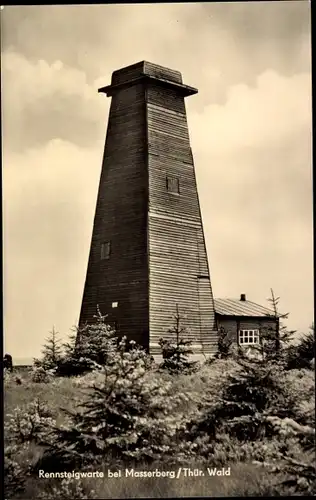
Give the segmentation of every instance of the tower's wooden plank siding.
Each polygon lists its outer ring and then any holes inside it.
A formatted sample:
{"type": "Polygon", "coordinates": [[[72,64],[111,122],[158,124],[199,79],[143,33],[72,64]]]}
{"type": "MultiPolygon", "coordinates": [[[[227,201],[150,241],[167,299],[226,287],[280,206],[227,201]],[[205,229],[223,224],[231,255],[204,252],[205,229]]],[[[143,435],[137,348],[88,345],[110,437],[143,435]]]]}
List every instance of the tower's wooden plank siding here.
{"type": "Polygon", "coordinates": [[[147,253],[147,225],[148,179],[147,171],[145,167],[146,143],[144,92],[143,83],[120,90],[112,99],[96,210],[90,254],[80,320],[80,325],[91,320],[98,303],[102,313],[109,314],[109,319],[117,321],[120,333],[134,339],[146,347],[148,343],[148,276],[147,253]],[[111,241],[111,253],[109,260],[100,260],[100,249],[102,242],[111,241]],[[112,302],[118,302],[118,307],[112,310],[112,302]]]}
{"type": "Polygon", "coordinates": [[[149,183],[150,195],[149,204],[150,210],[156,213],[169,216],[172,212],[173,217],[180,218],[185,218],[195,223],[200,223],[200,218],[194,173],[192,165],[180,161],[176,159],[170,158],[165,155],[161,155],[149,154],[149,183]],[[166,188],[166,179],[168,175],[178,177],[179,181],[180,195],[169,193],[166,188]],[[187,200],[191,200],[191,203],[187,203],[187,200]]]}
{"type": "Polygon", "coordinates": [[[151,352],[158,352],[157,345],[160,337],[169,338],[168,330],[172,325],[177,303],[180,313],[184,318],[184,326],[188,328],[187,337],[196,345],[204,345],[208,352],[213,351],[216,343],[214,306],[207,259],[192,155],[190,146],[184,99],[174,91],[150,85],[147,89],[148,159],[149,185],[149,250],[150,344],[151,352]],[[180,195],[168,192],[166,185],[166,176],[173,176],[179,178],[180,195]],[[203,282],[199,276],[203,274],[203,282]]]}
{"type": "Polygon", "coordinates": [[[172,89],[167,89],[163,87],[158,84],[150,84],[147,89],[147,102],[161,107],[168,110],[180,113],[186,117],[186,113],[184,99],[185,98],[181,97],[177,91],[172,89]]]}

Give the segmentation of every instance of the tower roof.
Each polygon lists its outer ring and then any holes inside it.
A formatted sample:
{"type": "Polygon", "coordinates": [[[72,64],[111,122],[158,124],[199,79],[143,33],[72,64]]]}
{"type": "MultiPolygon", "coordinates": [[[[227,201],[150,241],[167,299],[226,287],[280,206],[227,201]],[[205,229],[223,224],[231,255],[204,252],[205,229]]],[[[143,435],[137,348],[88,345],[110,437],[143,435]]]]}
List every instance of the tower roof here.
{"type": "Polygon", "coordinates": [[[182,76],[180,72],[155,64],[146,61],[142,61],[112,72],[111,85],[106,86],[99,89],[99,92],[103,92],[110,96],[117,90],[123,87],[132,85],[137,82],[137,83],[141,80],[150,80],[175,89],[184,96],[195,95],[198,91],[194,88],[183,84],[182,80],[182,76]]]}

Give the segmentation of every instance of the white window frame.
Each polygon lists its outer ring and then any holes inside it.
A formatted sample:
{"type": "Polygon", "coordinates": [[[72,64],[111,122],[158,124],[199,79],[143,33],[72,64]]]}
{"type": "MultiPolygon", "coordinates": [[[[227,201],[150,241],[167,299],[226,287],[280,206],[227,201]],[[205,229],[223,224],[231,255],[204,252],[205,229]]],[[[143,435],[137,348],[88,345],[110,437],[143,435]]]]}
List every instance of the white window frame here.
{"type": "Polygon", "coordinates": [[[258,345],[260,342],[260,338],[259,329],[240,329],[238,333],[238,342],[240,346],[258,345]]]}

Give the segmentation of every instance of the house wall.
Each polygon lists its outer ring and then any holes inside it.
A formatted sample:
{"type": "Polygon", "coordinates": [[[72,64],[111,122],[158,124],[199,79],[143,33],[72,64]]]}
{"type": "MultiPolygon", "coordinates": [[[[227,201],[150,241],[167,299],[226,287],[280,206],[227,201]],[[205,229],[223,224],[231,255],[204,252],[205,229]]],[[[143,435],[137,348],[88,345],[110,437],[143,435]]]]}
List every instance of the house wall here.
{"type": "Polygon", "coordinates": [[[229,338],[233,339],[237,344],[238,340],[238,331],[244,329],[259,329],[260,333],[272,331],[276,326],[276,321],[274,318],[256,317],[241,317],[223,316],[216,314],[216,321],[218,329],[222,327],[229,334],[229,338]]]}

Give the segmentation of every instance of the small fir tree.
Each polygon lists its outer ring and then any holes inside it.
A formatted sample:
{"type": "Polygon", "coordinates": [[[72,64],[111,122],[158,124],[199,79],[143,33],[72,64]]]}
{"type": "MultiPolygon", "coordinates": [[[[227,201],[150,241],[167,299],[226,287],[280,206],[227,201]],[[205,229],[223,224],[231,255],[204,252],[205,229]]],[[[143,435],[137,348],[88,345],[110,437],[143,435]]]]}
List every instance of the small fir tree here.
{"type": "Polygon", "coordinates": [[[279,305],[280,297],[276,297],[272,288],[271,289],[271,297],[267,299],[271,306],[271,313],[267,313],[267,318],[272,319],[274,324],[261,328],[260,333],[260,344],[253,347],[258,350],[263,358],[267,360],[280,360],[284,358],[287,352],[287,349],[295,331],[289,331],[286,326],[282,322],[282,320],[288,319],[289,313],[284,314],[279,312],[279,305]]]}
{"type": "Polygon", "coordinates": [[[94,317],[94,323],[85,326],[77,330],[77,334],[75,346],[75,354],[77,358],[87,358],[100,365],[106,364],[111,352],[113,352],[118,342],[117,333],[115,329],[107,323],[107,315],[102,314],[98,305],[97,307],[97,313],[94,317]]]}
{"type": "Polygon", "coordinates": [[[62,358],[63,350],[61,345],[61,341],[58,337],[58,332],[56,332],[54,326],[52,330],[53,331],[49,332],[49,337],[45,338],[46,342],[43,347],[42,352],[42,359],[34,359],[34,366],[36,367],[46,369],[44,370],[56,369],[59,363],[62,358]]]}
{"type": "Polygon", "coordinates": [[[226,359],[232,354],[232,350],[233,340],[229,335],[227,331],[222,327],[221,327],[218,332],[218,339],[217,348],[218,346],[217,352],[215,356],[215,358],[220,359],[226,359]]]}
{"type": "Polygon", "coordinates": [[[197,368],[197,362],[189,361],[188,357],[194,353],[191,348],[192,342],[184,338],[187,334],[187,328],[182,325],[183,319],[180,314],[178,304],[176,306],[176,312],[174,318],[174,324],[168,331],[170,337],[171,335],[171,340],[162,338],[158,341],[161,348],[163,359],[164,360],[160,366],[163,369],[165,369],[171,372],[190,372],[197,368]]]}
{"type": "Polygon", "coordinates": [[[115,330],[106,323],[107,315],[102,315],[97,305],[97,313],[94,317],[95,323],[76,329],[74,333],[70,335],[69,340],[64,346],[65,355],[59,363],[57,371],[58,375],[64,375],[68,376],[79,375],[93,370],[99,368],[107,362],[110,354],[115,348],[118,341],[115,330]]]}

